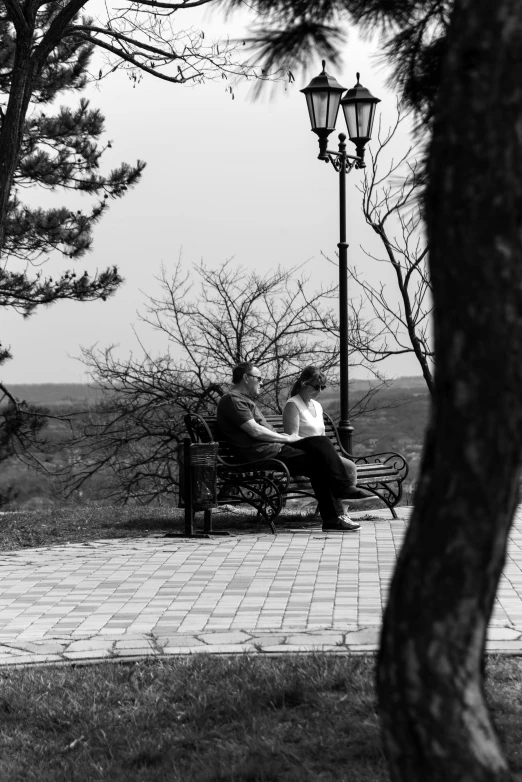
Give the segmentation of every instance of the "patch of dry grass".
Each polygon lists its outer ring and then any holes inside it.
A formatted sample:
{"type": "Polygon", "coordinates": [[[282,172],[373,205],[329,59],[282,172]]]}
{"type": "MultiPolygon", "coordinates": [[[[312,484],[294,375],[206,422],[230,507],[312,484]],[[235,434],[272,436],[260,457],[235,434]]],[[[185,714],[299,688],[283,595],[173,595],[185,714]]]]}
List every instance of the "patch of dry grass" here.
{"type": "MultiPolygon", "coordinates": [[[[36,547],[74,543],[83,543],[98,539],[139,537],[183,532],[184,528],[183,511],[177,508],[164,506],[126,507],[92,506],[73,506],[59,509],[41,510],[34,512],[17,512],[0,515],[0,551],[8,551],[31,547],[36,547]]],[[[271,530],[265,521],[256,519],[256,513],[243,510],[239,512],[224,512],[220,510],[215,512],[213,526],[216,531],[228,530],[233,534],[258,532],[267,533],[271,530]]],[[[289,523],[307,527],[318,526],[319,522],[296,511],[283,512],[276,523],[280,528],[289,523]]],[[[203,513],[197,513],[195,531],[203,531],[203,513]]]]}
{"type": "Polygon", "coordinates": [[[99,779],[115,782],[222,782],[317,781],[377,782],[389,779],[380,747],[378,722],[373,691],[373,658],[290,657],[279,660],[245,656],[228,659],[202,655],[165,662],[149,661],[131,665],[105,664],[93,667],[29,669],[0,673],[2,681],[0,701],[0,778],[16,782],[92,782],[99,779]]]}
{"type": "MultiPolygon", "coordinates": [[[[290,656],[276,659],[244,656],[231,658],[199,655],[166,661],[151,660],[130,664],[101,664],[96,666],[8,670],[0,671],[0,778],[14,782],[199,782],[390,782],[382,750],[374,689],[374,657],[290,656]]],[[[522,779],[522,752],[519,739],[522,710],[522,659],[499,657],[488,658],[486,684],[488,700],[515,778],[522,779]]]]}
{"type": "Polygon", "coordinates": [[[522,781],[522,745],[520,741],[520,734],[522,722],[522,658],[499,655],[489,655],[486,659],[486,689],[488,705],[502,745],[509,762],[514,780],[522,781]]]}

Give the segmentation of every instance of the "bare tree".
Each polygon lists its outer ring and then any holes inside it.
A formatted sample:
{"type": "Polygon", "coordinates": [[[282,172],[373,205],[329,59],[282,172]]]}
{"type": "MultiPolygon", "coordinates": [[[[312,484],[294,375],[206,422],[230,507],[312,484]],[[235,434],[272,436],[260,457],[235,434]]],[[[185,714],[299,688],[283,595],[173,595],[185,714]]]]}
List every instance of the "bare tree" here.
{"type": "MultiPolygon", "coordinates": [[[[56,440],[50,448],[48,438],[48,425],[52,422],[56,429],[64,433],[64,439],[71,436],[71,428],[68,416],[52,414],[49,409],[43,406],[31,404],[15,398],[8,388],[0,382],[0,463],[7,463],[12,456],[27,467],[42,473],[54,475],[56,471],[50,462],[57,448],[56,440]]],[[[9,503],[17,494],[15,486],[0,489],[0,507],[9,503]]]]}
{"type": "Polygon", "coordinates": [[[0,462],[11,456],[25,454],[30,459],[30,454],[38,445],[41,433],[47,424],[49,411],[45,408],[17,401],[6,387],[0,382],[0,462]]]}
{"type": "Polygon", "coordinates": [[[363,270],[351,265],[348,270],[352,293],[354,288],[360,295],[352,297],[351,305],[366,316],[366,329],[353,328],[350,332],[351,348],[362,356],[368,365],[378,366],[392,356],[413,354],[417,360],[429,392],[433,395],[434,385],[433,377],[432,312],[431,288],[428,266],[428,251],[420,198],[424,183],[421,174],[421,159],[415,157],[415,150],[411,147],[396,159],[389,150],[402,123],[408,119],[408,113],[398,104],[395,124],[384,133],[380,125],[376,141],[368,151],[364,179],[359,189],[362,194],[362,210],[367,223],[379,238],[383,254],[375,254],[362,247],[364,253],[375,262],[392,266],[396,283],[390,287],[383,282],[372,284],[363,270]]]}
{"type": "MultiPolygon", "coordinates": [[[[91,410],[73,420],[74,435],[56,463],[65,481],[66,493],[78,493],[95,479],[98,496],[123,501],[135,500],[145,502],[168,498],[176,491],[175,461],[177,444],[184,435],[183,414],[188,411],[211,412],[230,381],[232,367],[241,361],[253,360],[263,372],[264,382],[260,402],[275,412],[281,412],[292,382],[304,365],[315,364],[326,370],[335,382],[335,368],[338,360],[337,285],[330,285],[311,292],[308,277],[298,268],[276,270],[263,275],[236,267],[227,261],[214,270],[201,264],[189,272],[178,261],[171,276],[163,269],[160,278],[160,296],[149,297],[141,322],[167,336],[171,351],[160,357],[151,356],[143,344],[144,358],[117,359],[114,348],[83,350],[83,360],[103,398],[91,410]]],[[[372,405],[378,385],[354,405],[353,416],[372,405]]]]}
{"type": "Polygon", "coordinates": [[[203,392],[209,383],[230,383],[231,370],[238,362],[252,360],[264,371],[265,379],[261,400],[276,412],[281,412],[291,380],[305,364],[317,364],[334,375],[338,356],[338,326],[336,313],[337,285],[333,284],[310,292],[309,278],[297,267],[284,270],[280,268],[263,275],[234,266],[228,260],[215,270],[199,264],[192,275],[184,272],[180,262],[170,277],[163,268],[160,280],[162,295],[156,298],[150,297],[142,320],[167,336],[170,345],[180,350],[183,357],[175,366],[203,392]]]}
{"type": "Polygon", "coordinates": [[[172,503],[177,496],[177,446],[183,436],[183,413],[191,407],[191,392],[179,379],[168,361],[161,360],[136,362],[131,359],[125,362],[115,360],[112,349],[98,354],[94,351],[85,353],[101,396],[90,408],[68,418],[72,433],[54,448],[52,467],[45,466],[56,480],[55,484],[67,498],[103,500],[122,503],[131,501],[145,504],[160,501],[172,503]]]}
{"type": "Polygon", "coordinates": [[[362,209],[367,223],[379,238],[386,257],[365,254],[377,261],[391,264],[396,278],[396,286],[391,298],[384,284],[373,286],[355,269],[351,270],[351,277],[363,293],[365,302],[373,311],[372,325],[376,336],[369,344],[357,346],[368,362],[381,362],[389,356],[414,353],[429,391],[433,395],[433,352],[430,317],[432,312],[431,289],[428,266],[428,248],[420,203],[421,187],[425,184],[421,175],[421,160],[415,157],[415,150],[411,146],[397,161],[393,158],[386,165],[382,159],[401,124],[408,116],[398,103],[397,120],[384,136],[379,128],[377,143],[369,149],[369,164],[365,170],[362,188],[362,209]]]}

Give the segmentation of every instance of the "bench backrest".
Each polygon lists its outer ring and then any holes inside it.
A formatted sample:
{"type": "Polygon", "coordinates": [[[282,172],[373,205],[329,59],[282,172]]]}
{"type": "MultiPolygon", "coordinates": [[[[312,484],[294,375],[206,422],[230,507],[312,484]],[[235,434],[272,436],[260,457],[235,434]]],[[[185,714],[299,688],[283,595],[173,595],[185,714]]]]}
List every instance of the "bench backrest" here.
{"type": "MultiPolygon", "coordinates": [[[[224,439],[217,426],[216,418],[213,416],[202,416],[194,414],[188,414],[185,418],[185,423],[193,441],[198,442],[219,442],[219,456],[226,461],[234,462],[236,460],[230,447],[224,439]]],[[[327,413],[323,413],[325,426],[325,434],[332,442],[335,447],[340,453],[344,453],[339,440],[337,429],[333,421],[327,413]]],[[[284,432],[282,419],[282,415],[274,414],[270,414],[265,416],[268,423],[272,426],[274,430],[280,433],[284,432]]]]}

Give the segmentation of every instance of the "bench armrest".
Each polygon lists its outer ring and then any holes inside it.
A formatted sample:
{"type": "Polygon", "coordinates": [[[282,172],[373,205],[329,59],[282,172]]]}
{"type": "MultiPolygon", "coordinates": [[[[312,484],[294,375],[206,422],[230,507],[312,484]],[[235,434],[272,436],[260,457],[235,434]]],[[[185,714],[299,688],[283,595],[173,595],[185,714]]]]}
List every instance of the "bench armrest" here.
{"type": "Polygon", "coordinates": [[[193,443],[209,443],[214,441],[212,434],[205,420],[201,415],[194,413],[187,413],[184,417],[185,426],[193,443]]]}
{"type": "Polygon", "coordinates": [[[392,467],[401,473],[402,481],[407,477],[409,470],[409,466],[405,457],[400,452],[381,452],[383,453],[370,454],[358,457],[352,457],[356,465],[371,464],[383,464],[392,467]]]}
{"type": "Polygon", "coordinates": [[[356,458],[354,455],[345,450],[341,442],[339,435],[338,429],[330,415],[325,411],[323,411],[323,416],[327,430],[329,429],[335,436],[340,455],[350,460],[355,462],[356,458]]]}

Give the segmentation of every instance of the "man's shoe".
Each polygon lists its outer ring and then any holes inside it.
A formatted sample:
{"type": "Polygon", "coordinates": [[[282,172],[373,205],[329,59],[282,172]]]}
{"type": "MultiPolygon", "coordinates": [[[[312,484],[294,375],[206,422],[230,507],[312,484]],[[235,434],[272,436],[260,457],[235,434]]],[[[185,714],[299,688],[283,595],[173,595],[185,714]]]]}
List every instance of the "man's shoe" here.
{"type": "Polygon", "coordinates": [[[360,524],[351,520],[347,515],[343,515],[332,521],[324,522],[323,521],[322,530],[326,532],[329,531],[352,532],[358,531],[360,528],[360,524]]]}
{"type": "Polygon", "coordinates": [[[375,494],[367,490],[360,488],[354,486],[353,488],[343,493],[341,499],[352,500],[375,498],[375,494]]]}

